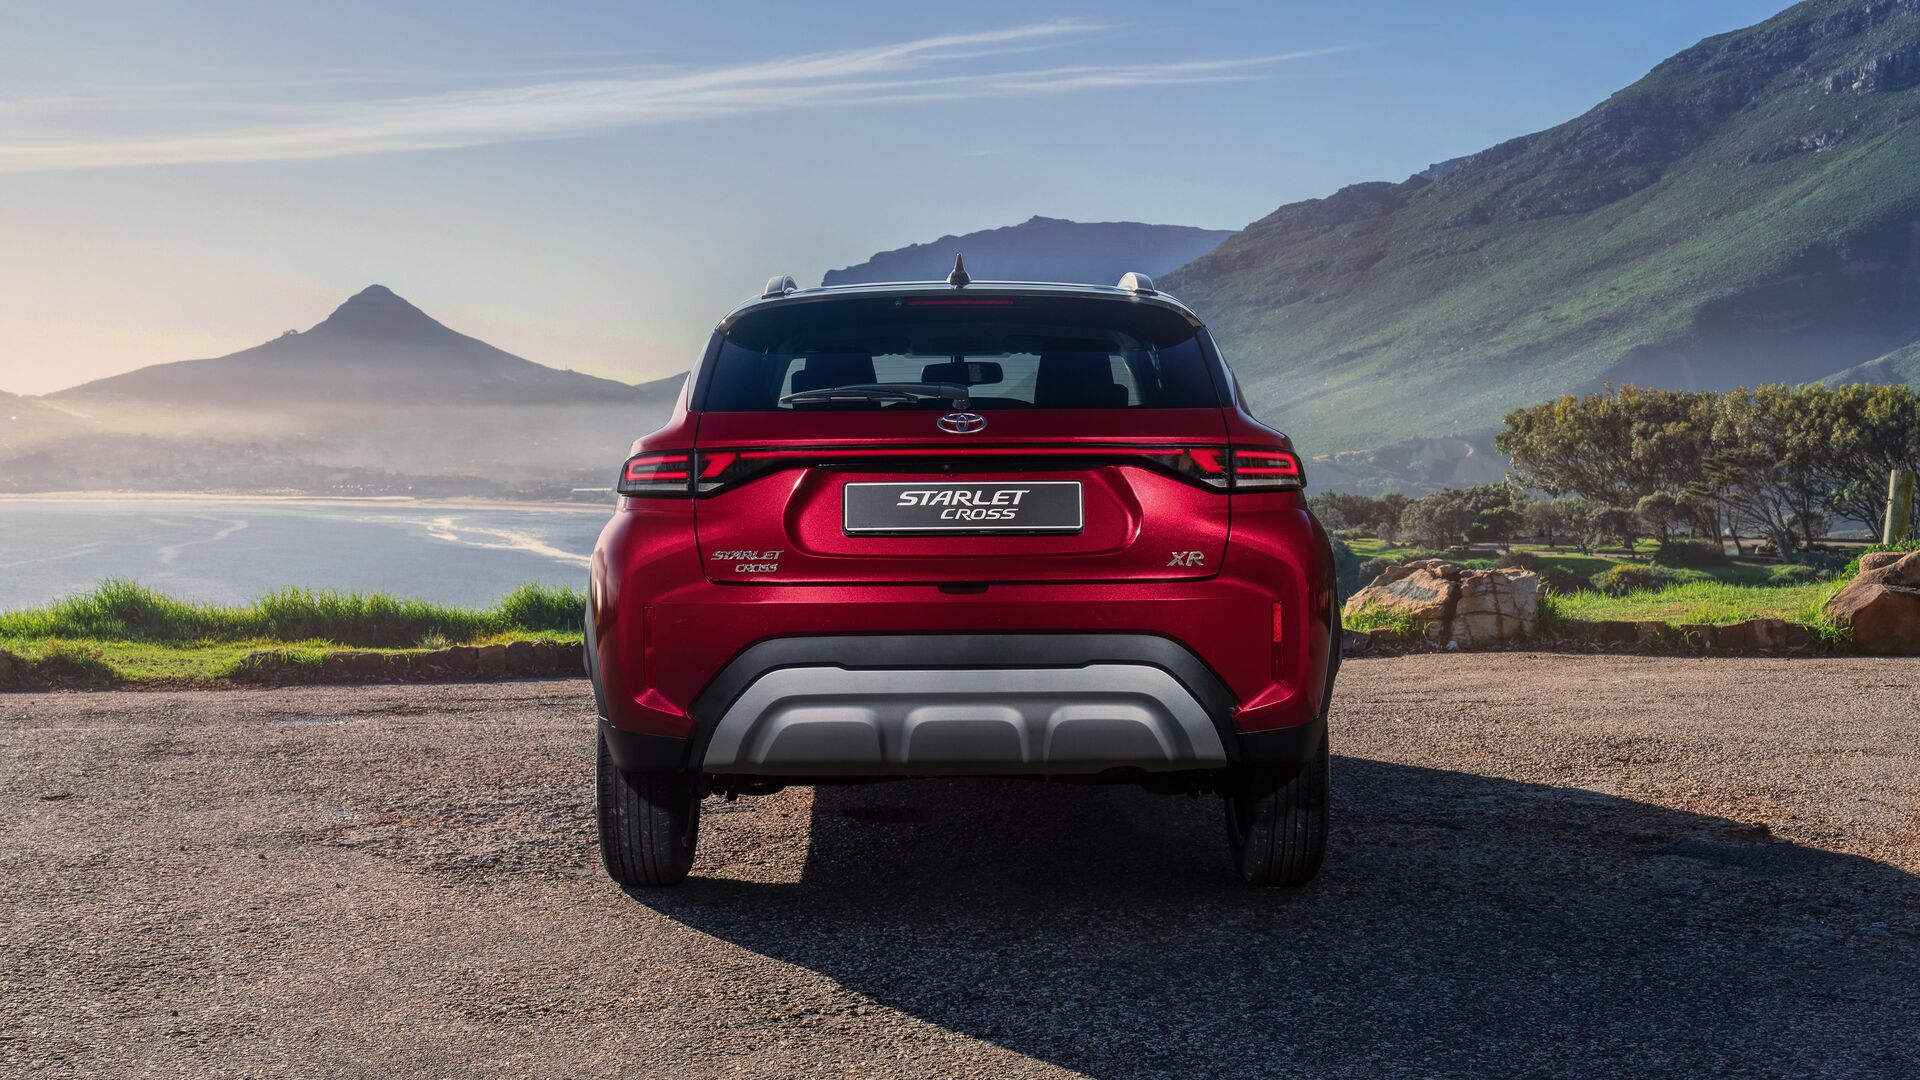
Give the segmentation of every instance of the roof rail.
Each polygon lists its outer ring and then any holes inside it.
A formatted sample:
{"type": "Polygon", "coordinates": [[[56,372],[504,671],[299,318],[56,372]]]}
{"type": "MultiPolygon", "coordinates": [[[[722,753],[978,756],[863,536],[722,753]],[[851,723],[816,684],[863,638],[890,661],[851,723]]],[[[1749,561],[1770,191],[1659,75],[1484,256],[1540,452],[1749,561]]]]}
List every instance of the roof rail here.
{"type": "Polygon", "coordinates": [[[789,275],[776,275],[768,280],[761,295],[762,299],[776,298],[797,290],[797,286],[793,278],[789,275]]]}
{"type": "Polygon", "coordinates": [[[1117,285],[1119,289],[1144,295],[1152,295],[1156,293],[1151,277],[1135,272],[1128,272],[1121,277],[1117,285]]]}

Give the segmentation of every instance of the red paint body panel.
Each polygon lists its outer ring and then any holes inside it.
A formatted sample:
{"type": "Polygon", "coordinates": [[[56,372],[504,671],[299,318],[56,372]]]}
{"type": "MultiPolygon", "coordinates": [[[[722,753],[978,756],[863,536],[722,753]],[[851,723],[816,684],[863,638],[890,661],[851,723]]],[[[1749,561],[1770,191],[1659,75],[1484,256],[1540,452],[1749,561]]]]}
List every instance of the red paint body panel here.
{"type": "Polygon", "coordinates": [[[1247,733],[1308,724],[1323,712],[1329,688],[1334,592],[1329,540],[1298,491],[1225,491],[1118,454],[1099,461],[1047,460],[1082,448],[1291,447],[1286,438],[1233,404],[1207,409],[1009,410],[990,412],[985,431],[945,435],[934,426],[940,410],[701,413],[689,411],[686,393],[669,424],[634,444],[637,451],[779,451],[799,455],[733,487],[691,498],[625,497],[602,533],[590,567],[596,662],[607,720],[621,730],[682,738],[694,734],[689,708],[722,668],[757,642],[792,636],[867,634],[1138,633],[1166,636],[1189,649],[1219,677],[1239,704],[1232,726],[1247,733]],[[1085,528],[1072,535],[848,536],[841,527],[841,492],[849,481],[1071,479],[1083,483],[1085,528]],[[1016,460],[978,457],[988,448],[1047,451],[1016,460]],[[874,451],[919,450],[911,459],[874,458],[874,451]],[[737,563],[777,564],[775,571],[737,572],[737,563]],[[714,552],[776,555],[715,560],[714,552]],[[940,584],[968,583],[979,591],[945,591],[940,584]],[[833,450],[868,450],[834,461],[833,450]]]}

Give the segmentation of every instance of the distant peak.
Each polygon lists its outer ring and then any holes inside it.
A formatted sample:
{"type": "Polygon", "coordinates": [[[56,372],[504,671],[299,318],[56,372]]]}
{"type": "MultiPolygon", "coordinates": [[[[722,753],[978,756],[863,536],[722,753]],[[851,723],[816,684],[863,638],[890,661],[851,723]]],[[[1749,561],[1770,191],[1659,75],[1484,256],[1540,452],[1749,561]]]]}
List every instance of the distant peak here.
{"type": "Polygon", "coordinates": [[[351,296],[313,330],[385,337],[415,337],[450,332],[442,325],[384,285],[374,284],[351,296]]]}

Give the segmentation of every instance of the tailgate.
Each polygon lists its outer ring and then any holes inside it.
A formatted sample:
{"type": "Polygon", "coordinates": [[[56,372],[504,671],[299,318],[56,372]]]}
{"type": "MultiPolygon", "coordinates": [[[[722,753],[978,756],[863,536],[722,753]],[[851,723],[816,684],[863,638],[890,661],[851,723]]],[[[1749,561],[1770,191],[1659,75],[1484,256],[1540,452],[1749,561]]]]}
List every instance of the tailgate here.
{"type": "Polygon", "coordinates": [[[996,411],[987,431],[952,435],[936,428],[937,413],[915,410],[847,415],[710,413],[702,417],[699,438],[702,461],[724,460],[734,480],[696,503],[696,532],[709,578],[716,582],[866,583],[1180,580],[1212,576],[1225,552],[1229,524],[1227,495],[1181,473],[1189,451],[1225,445],[1224,424],[1217,409],[1059,410],[996,411]]]}

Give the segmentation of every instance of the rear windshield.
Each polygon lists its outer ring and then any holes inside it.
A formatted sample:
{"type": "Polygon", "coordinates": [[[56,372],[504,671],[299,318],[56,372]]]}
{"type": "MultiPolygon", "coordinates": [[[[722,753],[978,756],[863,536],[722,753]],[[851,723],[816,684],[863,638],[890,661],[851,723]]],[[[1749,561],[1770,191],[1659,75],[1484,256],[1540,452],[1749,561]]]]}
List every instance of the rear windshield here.
{"type": "Polygon", "coordinates": [[[850,298],[785,305],[743,316],[725,336],[707,381],[702,409],[721,412],[953,408],[953,400],[927,394],[926,387],[965,386],[970,408],[1100,409],[1218,407],[1215,393],[1195,328],[1175,311],[1125,301],[1069,298],[850,298]],[[817,392],[846,387],[879,388],[862,399],[858,393],[823,401],[817,392]],[[885,392],[887,387],[918,387],[914,394],[885,392]]]}

